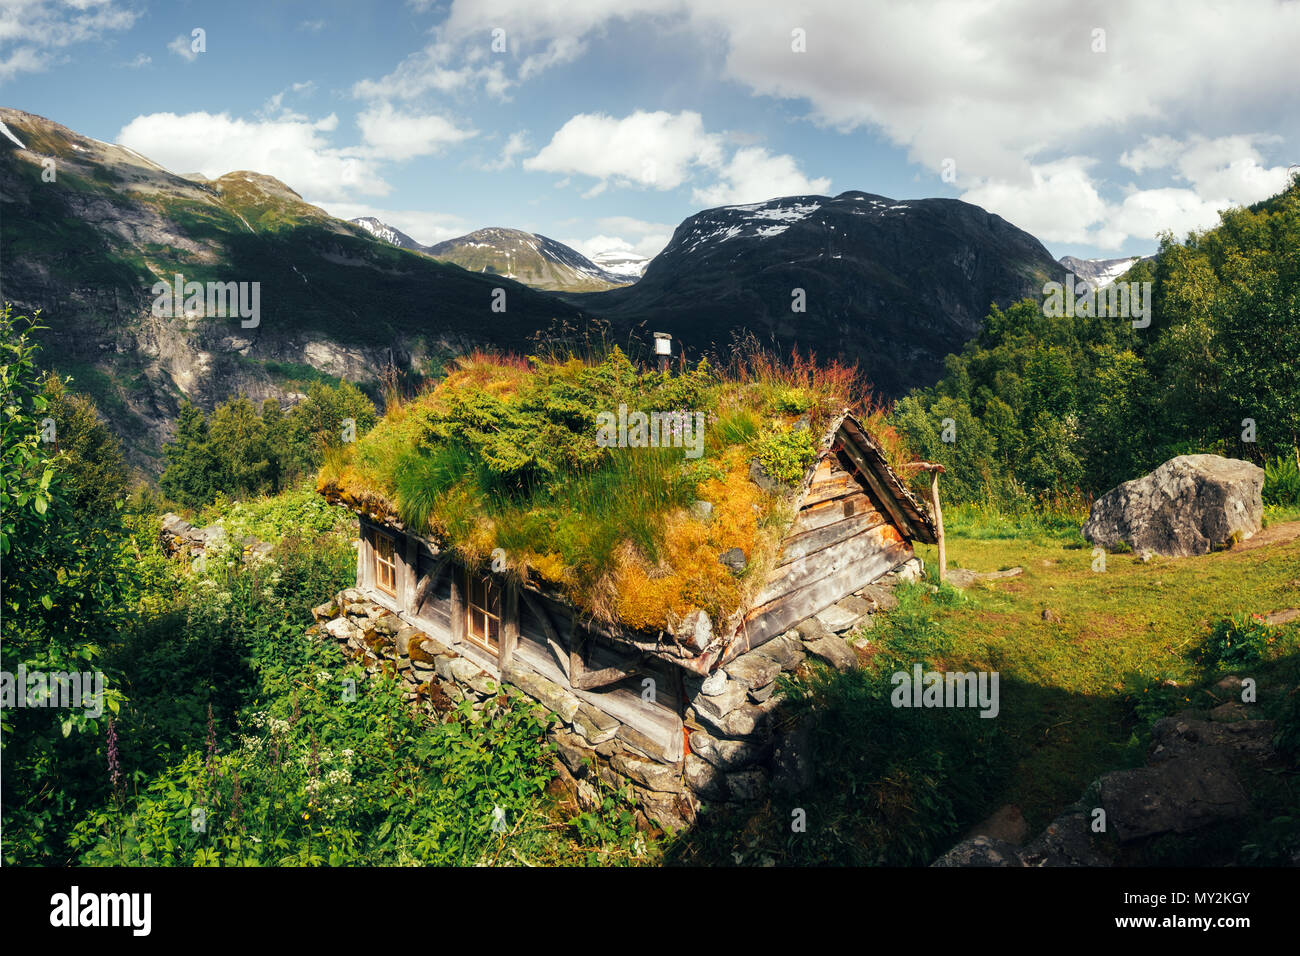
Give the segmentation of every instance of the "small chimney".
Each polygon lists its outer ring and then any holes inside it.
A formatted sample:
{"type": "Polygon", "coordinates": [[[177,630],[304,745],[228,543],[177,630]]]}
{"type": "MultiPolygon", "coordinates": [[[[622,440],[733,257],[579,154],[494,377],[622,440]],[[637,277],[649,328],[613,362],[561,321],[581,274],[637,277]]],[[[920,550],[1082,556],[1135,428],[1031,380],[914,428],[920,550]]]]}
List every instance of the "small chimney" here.
{"type": "Polygon", "coordinates": [[[662,332],[653,333],[655,341],[655,353],[658,357],[659,368],[661,372],[667,372],[669,367],[669,363],[672,352],[672,337],[670,333],[662,332]]]}

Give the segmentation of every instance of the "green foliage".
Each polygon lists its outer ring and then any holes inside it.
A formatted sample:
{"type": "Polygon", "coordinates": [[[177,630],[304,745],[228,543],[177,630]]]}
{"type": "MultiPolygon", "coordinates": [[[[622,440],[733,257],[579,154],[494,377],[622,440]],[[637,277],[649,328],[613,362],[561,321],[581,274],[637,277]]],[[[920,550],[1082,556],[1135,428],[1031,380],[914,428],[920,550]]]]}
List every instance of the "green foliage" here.
{"type": "Polygon", "coordinates": [[[1279,637],[1278,629],[1269,625],[1256,615],[1249,615],[1242,613],[1221,619],[1214,624],[1204,647],[1204,660],[1211,666],[1231,669],[1256,663],[1264,659],[1279,637]]]}
{"type": "Polygon", "coordinates": [[[1265,480],[1262,495],[1265,504],[1286,505],[1300,505],[1300,469],[1294,457],[1283,454],[1264,464],[1265,480]]]}
{"type": "Polygon", "coordinates": [[[279,492],[319,467],[326,453],[343,445],[346,436],[361,437],[376,423],[376,410],[370,399],[349,381],[334,386],[317,380],[309,386],[307,397],[285,415],[277,400],[267,399],[258,411],[245,395],[235,396],[217,406],[210,419],[188,401],[182,404],[178,419],[176,438],[163,449],[168,464],[159,481],[168,497],[187,507],[203,507],[220,495],[247,496],[279,492]]]}
{"type": "Polygon", "coordinates": [[[816,777],[799,803],[808,811],[808,832],[800,838],[796,862],[834,862],[855,865],[927,865],[956,840],[962,828],[977,821],[1007,764],[1005,747],[992,720],[982,720],[975,709],[895,708],[890,701],[892,687],[888,671],[857,670],[843,673],[818,668],[805,687],[792,692],[795,711],[812,719],[812,763],[816,777]]]}
{"type": "Polygon", "coordinates": [[[1300,256],[1300,183],[1253,208],[1225,211],[1220,225],[1178,244],[1166,236],[1156,262],[1136,265],[1124,279],[1153,284],[1151,326],[1135,330],[1127,317],[1047,316],[1033,300],[991,311],[980,335],[947,361],[943,379],[932,388],[916,390],[897,403],[890,419],[916,454],[945,465],[946,498],[956,502],[992,501],[1013,505],[1024,496],[1038,500],[1097,496],[1179,454],[1210,452],[1274,463],[1276,504],[1293,501],[1300,481],[1284,462],[1300,454],[1300,256]],[[1255,421],[1255,440],[1242,440],[1243,419],[1255,421]]]}
{"type": "Polygon", "coordinates": [[[815,442],[809,427],[770,427],[753,445],[765,473],[779,483],[789,485],[799,483],[816,454],[815,442]]]}

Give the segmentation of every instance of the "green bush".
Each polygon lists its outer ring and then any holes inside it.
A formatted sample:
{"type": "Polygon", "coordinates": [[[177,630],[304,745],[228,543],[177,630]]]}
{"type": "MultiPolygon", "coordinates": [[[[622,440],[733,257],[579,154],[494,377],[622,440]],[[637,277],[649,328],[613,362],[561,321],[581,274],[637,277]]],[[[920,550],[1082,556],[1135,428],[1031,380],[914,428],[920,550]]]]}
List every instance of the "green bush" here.
{"type": "Polygon", "coordinates": [[[1210,635],[1205,644],[1203,658],[1209,665],[1231,669],[1256,663],[1263,659],[1269,650],[1277,641],[1279,634],[1277,629],[1267,624],[1258,616],[1241,613],[1220,620],[1213,625],[1210,635]]]}
{"type": "Polygon", "coordinates": [[[776,427],[768,429],[753,445],[765,473],[780,484],[795,484],[801,480],[816,451],[811,430],[807,428],[776,427]]]}
{"type": "Polygon", "coordinates": [[[1265,481],[1262,493],[1264,503],[1280,505],[1300,505],[1300,467],[1293,456],[1283,455],[1265,463],[1265,481]]]}

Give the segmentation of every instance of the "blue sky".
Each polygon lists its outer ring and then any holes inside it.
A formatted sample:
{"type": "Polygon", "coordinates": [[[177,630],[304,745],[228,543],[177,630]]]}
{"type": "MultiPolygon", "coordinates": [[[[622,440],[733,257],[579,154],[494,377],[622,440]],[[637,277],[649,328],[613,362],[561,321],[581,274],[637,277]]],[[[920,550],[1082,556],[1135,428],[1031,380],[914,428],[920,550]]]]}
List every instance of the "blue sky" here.
{"type": "Polygon", "coordinates": [[[0,103],[48,117],[89,136],[130,146],[176,172],[215,175],[241,168],[270,173],[336,216],[374,215],[428,243],[494,224],[540,232],[592,253],[626,248],[652,256],[682,219],[702,208],[796,193],[859,189],[901,199],[941,196],[970,200],[1037,235],[1055,256],[1107,257],[1150,253],[1165,229],[1177,235],[1214,224],[1222,207],[1255,201],[1283,188],[1290,163],[1299,163],[1300,5],[1252,0],[1229,5],[1189,0],[1176,6],[1055,0],[894,4],[755,0],[479,0],[475,2],[131,2],[127,0],[1,0],[0,5],[0,103]]]}

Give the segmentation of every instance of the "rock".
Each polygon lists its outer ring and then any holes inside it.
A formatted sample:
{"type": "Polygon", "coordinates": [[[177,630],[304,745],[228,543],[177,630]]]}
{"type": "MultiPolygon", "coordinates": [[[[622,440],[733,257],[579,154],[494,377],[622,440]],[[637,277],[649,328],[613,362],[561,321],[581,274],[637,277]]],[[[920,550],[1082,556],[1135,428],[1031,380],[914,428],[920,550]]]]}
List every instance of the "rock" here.
{"type": "Polygon", "coordinates": [[[1023,867],[1027,864],[1019,848],[1009,843],[984,836],[979,836],[956,845],[931,865],[935,867],[1023,867]]]}
{"type": "Polygon", "coordinates": [[[753,743],[745,741],[720,739],[713,736],[702,730],[696,730],[689,735],[689,745],[691,752],[718,769],[726,771],[737,770],[760,760],[763,754],[763,748],[753,743]]]}
{"type": "Polygon", "coordinates": [[[346,641],[360,637],[361,630],[345,618],[336,617],[325,623],[324,630],[338,641],[346,641]]]}
{"type": "Polygon", "coordinates": [[[826,629],[838,634],[849,630],[857,624],[861,616],[837,604],[831,606],[816,614],[816,619],[823,624],[826,629]]]}
{"type": "Polygon", "coordinates": [[[923,580],[924,564],[918,557],[913,557],[895,569],[891,573],[898,582],[913,583],[923,580]]]}
{"type": "Polygon", "coordinates": [[[697,609],[689,613],[674,626],[670,628],[673,637],[687,646],[697,651],[706,648],[712,639],[713,629],[711,620],[703,610],[697,609]]]}
{"type": "Polygon", "coordinates": [[[797,631],[792,631],[772,639],[761,645],[750,653],[757,654],[772,660],[778,664],[783,671],[793,671],[805,658],[801,640],[797,631]]]}
{"type": "Polygon", "coordinates": [[[610,758],[615,754],[621,752],[623,748],[621,742],[615,738],[596,745],[595,750],[598,755],[606,758],[610,758]]]}
{"type": "Polygon", "coordinates": [[[721,719],[747,701],[747,687],[739,682],[728,680],[722,693],[715,695],[702,694],[694,699],[693,704],[698,714],[703,718],[721,719]]]}
{"type": "Polygon", "coordinates": [[[394,637],[405,625],[398,616],[387,610],[383,611],[375,617],[372,626],[376,632],[387,637],[394,637]]]}
{"type": "Polygon", "coordinates": [[[647,756],[666,763],[670,760],[668,749],[663,745],[625,724],[620,724],[615,738],[625,746],[621,749],[634,749],[647,756]]]}
{"type": "Polygon", "coordinates": [[[750,461],[749,477],[763,492],[774,493],[779,492],[779,484],[765,472],[759,459],[755,458],[750,461]]]}
{"type": "Polygon", "coordinates": [[[1251,716],[1248,709],[1244,704],[1234,701],[1229,701],[1212,709],[1209,714],[1210,720],[1218,722],[1232,722],[1250,719],[1251,716]]]}
{"type": "Polygon", "coordinates": [[[679,793],[665,793],[634,786],[633,789],[638,802],[643,808],[647,816],[661,827],[672,832],[687,829],[695,820],[698,807],[698,799],[684,789],[679,793]]]}
{"type": "Polygon", "coordinates": [[[749,652],[734,659],[727,667],[727,672],[732,681],[737,682],[752,690],[770,685],[781,672],[781,665],[775,661],[756,652],[749,652]]]}
{"type": "Polygon", "coordinates": [[[422,632],[412,626],[403,626],[396,632],[394,643],[395,652],[399,656],[408,656],[410,652],[410,646],[413,641],[418,642],[423,638],[422,632]]]}
{"type": "Polygon", "coordinates": [[[798,623],[795,629],[804,643],[828,637],[834,637],[834,633],[815,616],[806,619],[798,623]]]}
{"type": "Polygon", "coordinates": [[[759,800],[766,796],[769,788],[769,781],[766,773],[757,769],[752,769],[725,774],[726,786],[732,800],[749,802],[759,800]]]}
{"type": "MultiPolygon", "coordinates": [[[[488,697],[495,697],[500,691],[500,683],[485,672],[480,671],[465,680],[466,684],[478,694],[488,697]]],[[[461,657],[460,661],[467,663],[461,657]]]]}
{"type": "Polygon", "coordinates": [[[813,641],[805,641],[805,646],[810,653],[828,663],[840,671],[846,671],[856,668],[859,664],[856,653],[843,639],[833,636],[819,638],[813,641]]]}
{"type": "Polygon", "coordinates": [[[1024,573],[1023,567],[1014,567],[1009,569],[993,572],[979,572],[962,568],[949,568],[945,572],[943,581],[953,587],[964,589],[986,581],[1017,577],[1024,573]]]}
{"type": "Polygon", "coordinates": [[[762,703],[766,701],[775,693],[777,684],[774,682],[757,689],[749,688],[747,692],[750,700],[756,703],[762,703]]]}
{"type": "Polygon", "coordinates": [[[332,599],[313,608],[311,612],[314,620],[321,623],[331,620],[336,617],[339,611],[337,604],[332,599]]]}
{"type": "Polygon", "coordinates": [[[681,792],[685,787],[678,772],[673,766],[621,753],[615,755],[610,762],[613,769],[650,790],[671,793],[681,792]]]}
{"type": "Polygon", "coordinates": [[[1082,811],[1075,810],[1061,815],[1055,820],[1033,841],[1023,848],[1022,856],[1030,866],[1064,866],[1107,867],[1112,862],[1093,848],[1090,818],[1082,811]]]}
{"type": "Polygon", "coordinates": [[[1178,557],[1207,553],[1233,541],[1250,537],[1261,529],[1264,471],[1249,462],[1212,455],[1184,455],[1169,460],[1149,474],[1114,488],[1095,501],[1081,533],[1091,542],[1110,549],[1124,542],[1135,550],[1148,549],[1160,555],[1178,557]]]}
{"type": "Polygon", "coordinates": [[[836,606],[859,617],[864,617],[873,613],[876,609],[874,602],[857,595],[850,595],[837,602],[836,606]]]}
{"type": "Polygon", "coordinates": [[[514,664],[503,673],[502,678],[558,715],[566,723],[571,723],[581,702],[572,694],[533,671],[514,664]]]}
{"type": "Polygon", "coordinates": [[[761,704],[744,703],[720,718],[701,711],[697,712],[701,722],[717,731],[724,737],[745,737],[766,732],[768,717],[784,698],[781,694],[775,694],[767,701],[761,704]]]}
{"type": "Polygon", "coordinates": [[[730,569],[733,574],[739,574],[743,572],[747,564],[746,556],[743,550],[737,547],[733,547],[725,551],[719,555],[719,561],[730,569]]]}
{"type": "Polygon", "coordinates": [[[709,696],[715,696],[725,693],[728,683],[728,673],[724,670],[716,670],[705,678],[701,683],[700,688],[700,693],[709,696]]]}
{"type": "Polygon", "coordinates": [[[702,500],[695,500],[691,506],[691,511],[695,518],[705,523],[710,522],[713,516],[714,505],[710,502],[702,500]]]}
{"type": "Polygon", "coordinates": [[[1148,753],[1148,762],[1155,763],[1196,753],[1206,749],[1217,750],[1227,757],[1256,759],[1265,758],[1273,753],[1272,736],[1275,723],[1267,720],[1242,720],[1230,723],[1214,723],[1197,719],[1186,714],[1159,719],[1152,727],[1152,743],[1148,753]]]}
{"type": "Polygon", "coordinates": [[[1147,548],[1139,550],[1138,557],[1142,563],[1148,563],[1155,557],[1154,552],[1147,548]]]}
{"type": "Polygon", "coordinates": [[[1041,617],[1044,622],[1051,623],[1059,623],[1061,619],[1059,615],[1053,610],[1045,608],[1041,613],[1041,617]]]}
{"type": "Polygon", "coordinates": [[[577,777],[582,777],[587,771],[587,760],[594,758],[594,753],[579,736],[569,731],[562,730],[555,733],[552,738],[555,743],[560,757],[572,773],[577,777]]]}
{"type": "Polygon", "coordinates": [[[728,794],[726,776],[711,764],[694,754],[688,754],[685,758],[685,783],[694,791],[713,800],[727,800],[728,794]]]}
{"type": "Polygon", "coordinates": [[[1265,623],[1271,626],[1279,626],[1300,619],[1300,608],[1293,608],[1276,611],[1265,616],[1265,623]]]}
{"type": "Polygon", "coordinates": [[[603,743],[614,738],[618,732],[619,722],[614,718],[588,703],[580,702],[572,720],[573,729],[592,746],[603,743]]]}
{"type": "Polygon", "coordinates": [[[972,839],[977,836],[984,836],[1019,846],[1024,842],[1029,828],[1019,807],[1012,804],[1005,804],[987,818],[972,828],[966,835],[965,839],[972,839]]]}
{"type": "Polygon", "coordinates": [[[884,610],[891,610],[897,607],[898,600],[891,586],[883,584],[876,583],[865,586],[857,594],[873,605],[873,611],[884,610]]]}
{"type": "Polygon", "coordinates": [[[1235,696],[1239,694],[1242,687],[1242,681],[1240,677],[1233,675],[1229,675],[1222,679],[1214,685],[1216,690],[1222,693],[1230,694],[1235,696]]]}
{"type": "Polygon", "coordinates": [[[1195,754],[1181,755],[1147,767],[1106,773],[1100,779],[1100,801],[1106,812],[1108,829],[1123,843],[1166,832],[1185,833],[1208,824],[1244,815],[1250,808],[1249,799],[1228,761],[1222,754],[1209,750],[1195,754]]]}

